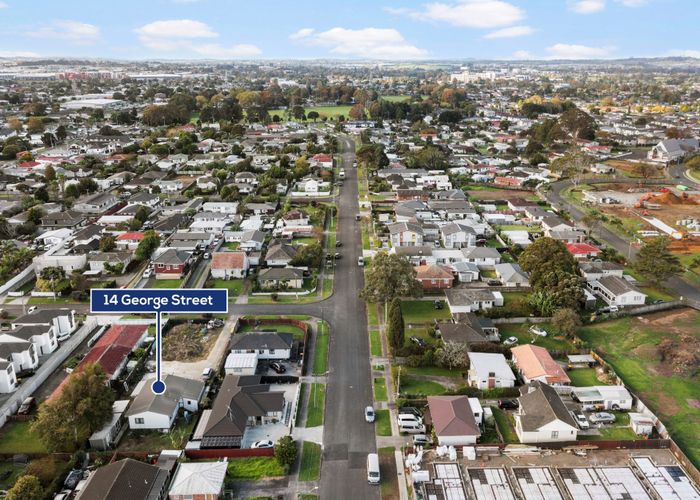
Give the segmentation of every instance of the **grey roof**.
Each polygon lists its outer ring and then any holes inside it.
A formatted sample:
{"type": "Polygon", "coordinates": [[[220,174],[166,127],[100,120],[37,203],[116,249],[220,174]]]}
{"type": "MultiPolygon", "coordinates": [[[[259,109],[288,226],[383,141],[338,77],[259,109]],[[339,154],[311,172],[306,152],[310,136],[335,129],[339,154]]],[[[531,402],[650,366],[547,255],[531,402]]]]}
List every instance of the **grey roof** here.
{"type": "Polygon", "coordinates": [[[462,225],[457,223],[451,223],[447,224],[441,228],[441,232],[445,235],[461,233],[476,234],[475,230],[471,227],[466,225],[462,225]]]}
{"type": "Polygon", "coordinates": [[[290,260],[294,258],[297,253],[297,249],[293,246],[288,244],[280,243],[281,244],[271,245],[268,249],[266,255],[266,260],[290,260]]]}
{"type": "Polygon", "coordinates": [[[522,426],[523,431],[528,432],[533,432],[545,425],[558,419],[574,428],[578,427],[565,405],[557,393],[552,387],[545,383],[537,381],[530,387],[525,389],[531,391],[519,397],[520,405],[520,411],[519,416],[522,426]]]}
{"type": "Polygon", "coordinates": [[[126,415],[129,416],[145,412],[151,412],[163,414],[170,416],[179,405],[180,400],[185,399],[194,400],[198,401],[203,391],[205,385],[202,381],[185,378],[174,375],[166,374],[163,379],[167,387],[167,391],[161,395],[157,395],[145,386],[133,401],[126,415]]]}
{"type": "Polygon", "coordinates": [[[393,251],[397,254],[405,257],[418,256],[432,256],[434,248],[431,246],[422,245],[418,246],[405,246],[393,247],[393,251]]]}
{"type": "Polygon", "coordinates": [[[278,280],[282,280],[303,279],[303,270],[294,268],[267,268],[260,271],[258,278],[259,281],[278,280]]]}
{"type": "Polygon", "coordinates": [[[593,273],[607,271],[617,271],[624,270],[624,266],[613,262],[605,261],[598,262],[592,261],[580,261],[578,264],[581,271],[586,272],[593,273]]]}
{"type": "Polygon", "coordinates": [[[448,289],[444,291],[450,305],[466,305],[473,304],[474,302],[495,300],[495,297],[492,291],[485,289],[448,289]]]}
{"type": "Polygon", "coordinates": [[[154,263],[162,265],[179,265],[183,264],[187,262],[189,258],[189,254],[186,252],[174,249],[175,248],[168,248],[156,258],[152,260],[154,263]]]}
{"type": "Polygon", "coordinates": [[[508,263],[501,263],[494,266],[497,274],[506,282],[512,283],[525,284],[529,282],[529,276],[518,264],[508,263]]]}
{"type": "Polygon", "coordinates": [[[49,331],[50,327],[45,324],[36,324],[32,325],[23,325],[13,330],[5,332],[1,332],[10,336],[21,339],[25,341],[30,341],[32,337],[39,336],[45,334],[49,331]]]}
{"type": "Polygon", "coordinates": [[[71,309],[45,309],[41,308],[36,310],[33,312],[19,317],[12,321],[13,324],[44,324],[48,325],[52,322],[54,318],[61,316],[66,316],[71,315],[71,309]]]}
{"type": "Polygon", "coordinates": [[[462,253],[466,259],[476,259],[491,258],[498,259],[502,256],[495,248],[489,247],[470,247],[462,249],[462,253]]]}
{"type": "Polygon", "coordinates": [[[77,497],[77,500],[155,500],[161,498],[161,491],[164,487],[168,477],[168,472],[153,465],[127,458],[99,468],[92,473],[85,487],[77,497]]]}
{"type": "Polygon", "coordinates": [[[396,234],[406,231],[411,231],[421,235],[423,234],[423,230],[421,226],[417,224],[409,222],[401,222],[397,223],[386,225],[391,235],[396,234]]]}
{"type": "Polygon", "coordinates": [[[74,236],[74,240],[80,240],[89,239],[101,235],[103,229],[104,228],[96,224],[90,224],[76,232],[74,236]]]}
{"type": "Polygon", "coordinates": [[[629,292],[635,292],[639,291],[626,280],[617,276],[611,275],[607,275],[598,279],[597,282],[606,289],[615,295],[620,295],[629,292]]]}
{"type": "Polygon", "coordinates": [[[241,242],[252,241],[259,243],[263,243],[265,239],[265,233],[258,230],[249,230],[244,232],[241,236],[241,242]]]}
{"type": "Polygon", "coordinates": [[[444,342],[464,343],[467,344],[479,343],[488,341],[482,332],[470,325],[462,323],[439,323],[437,327],[444,342]]]}
{"type": "Polygon", "coordinates": [[[231,350],[266,349],[291,349],[293,342],[293,335],[288,333],[268,332],[255,332],[251,333],[234,335],[229,346],[231,350]]]}

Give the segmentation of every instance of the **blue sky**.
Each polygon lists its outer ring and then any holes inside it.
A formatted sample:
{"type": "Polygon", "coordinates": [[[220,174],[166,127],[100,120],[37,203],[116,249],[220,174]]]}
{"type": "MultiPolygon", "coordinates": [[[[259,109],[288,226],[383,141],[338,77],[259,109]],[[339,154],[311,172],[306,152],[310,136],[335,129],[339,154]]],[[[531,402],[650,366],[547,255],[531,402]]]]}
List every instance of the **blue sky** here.
{"type": "Polygon", "coordinates": [[[307,59],[311,58],[370,59],[521,59],[646,57],[676,55],[700,57],[700,43],[695,35],[700,14],[700,0],[434,0],[420,1],[398,0],[274,0],[266,2],[233,0],[122,0],[106,2],[97,0],[1,0],[0,5],[0,56],[43,56],[99,57],[123,59],[165,58],[186,59],[307,59]]]}

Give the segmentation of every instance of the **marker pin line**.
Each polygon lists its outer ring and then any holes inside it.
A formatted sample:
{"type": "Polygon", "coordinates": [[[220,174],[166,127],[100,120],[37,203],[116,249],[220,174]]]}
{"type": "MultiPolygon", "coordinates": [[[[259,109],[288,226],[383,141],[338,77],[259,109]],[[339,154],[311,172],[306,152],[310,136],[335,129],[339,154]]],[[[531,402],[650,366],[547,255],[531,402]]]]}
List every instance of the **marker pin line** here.
{"type": "Polygon", "coordinates": [[[161,312],[157,310],[156,315],[156,379],[152,384],[151,388],[153,393],[157,395],[163,394],[166,389],[166,384],[162,381],[161,376],[162,342],[161,319],[161,312]]]}

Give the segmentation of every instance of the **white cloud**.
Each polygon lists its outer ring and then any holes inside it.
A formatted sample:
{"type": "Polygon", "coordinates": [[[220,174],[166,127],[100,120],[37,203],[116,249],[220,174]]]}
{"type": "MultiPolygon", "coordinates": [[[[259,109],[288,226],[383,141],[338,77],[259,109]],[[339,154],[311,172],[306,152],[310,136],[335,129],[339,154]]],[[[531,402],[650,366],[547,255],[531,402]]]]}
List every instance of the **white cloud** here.
{"type": "Polygon", "coordinates": [[[616,0],[617,2],[622,4],[627,7],[639,7],[643,6],[647,4],[649,0],[616,0]]]}
{"type": "Polygon", "coordinates": [[[29,36],[41,38],[49,38],[65,40],[76,43],[88,43],[93,42],[100,37],[100,31],[98,27],[94,25],[70,20],[57,20],[45,25],[38,27],[32,31],[28,32],[29,36]]]}
{"type": "Polygon", "coordinates": [[[533,60],[537,58],[534,55],[529,52],[525,50],[519,50],[515,52],[514,52],[512,57],[514,58],[512,59],[525,60],[533,60]]]}
{"type": "Polygon", "coordinates": [[[198,40],[202,40],[218,38],[219,34],[213,30],[206,24],[199,21],[187,19],[165,20],[152,22],[134,30],[144,46],[153,50],[165,52],[191,52],[207,58],[229,58],[248,57],[261,54],[261,50],[256,46],[248,44],[239,44],[228,47],[218,43],[197,43],[198,40]]]}
{"type": "Polygon", "coordinates": [[[696,58],[700,59],[700,50],[686,49],[684,50],[673,50],[669,52],[669,55],[677,57],[687,57],[696,58]]]}
{"type": "Polygon", "coordinates": [[[191,4],[199,2],[201,0],[172,0],[172,3],[179,4],[191,4]]]}
{"type": "Polygon", "coordinates": [[[34,52],[28,51],[0,51],[0,58],[29,58],[40,57],[40,55],[34,52]]]}
{"type": "Polygon", "coordinates": [[[551,59],[589,59],[604,58],[609,56],[613,49],[604,47],[592,47],[583,45],[558,43],[545,49],[549,54],[551,59]]]}
{"type": "Polygon", "coordinates": [[[6,2],[0,1],[0,9],[4,9],[9,7],[9,6],[6,2]]]}
{"type": "Polygon", "coordinates": [[[599,12],[605,9],[605,0],[577,0],[570,3],[570,8],[575,12],[581,14],[590,14],[594,13],[599,12]]]}
{"type": "Polygon", "coordinates": [[[489,39],[506,38],[510,38],[529,35],[534,33],[534,29],[528,26],[513,26],[511,27],[505,28],[488,33],[482,38],[489,39]]]}
{"type": "Polygon", "coordinates": [[[293,39],[314,45],[328,47],[331,53],[343,56],[351,56],[375,59],[413,59],[426,56],[428,52],[411,44],[404,39],[400,32],[394,29],[369,28],[359,29],[348,29],[337,27],[323,32],[316,32],[310,28],[303,29],[291,35],[293,39]]]}
{"type": "Polygon", "coordinates": [[[504,0],[460,0],[456,2],[448,3],[437,2],[424,4],[422,10],[398,9],[387,8],[386,11],[394,14],[405,15],[419,20],[445,22],[454,26],[473,28],[493,28],[511,25],[521,20],[526,16],[524,10],[504,0]]]}

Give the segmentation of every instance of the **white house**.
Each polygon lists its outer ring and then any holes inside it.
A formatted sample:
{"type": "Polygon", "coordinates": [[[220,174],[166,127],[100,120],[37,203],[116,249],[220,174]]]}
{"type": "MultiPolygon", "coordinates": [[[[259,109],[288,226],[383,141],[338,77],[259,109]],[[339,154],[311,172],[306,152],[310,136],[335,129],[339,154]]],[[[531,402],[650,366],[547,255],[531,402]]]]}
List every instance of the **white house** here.
{"type": "Polygon", "coordinates": [[[168,389],[162,394],[158,395],[151,391],[149,385],[150,379],[145,381],[141,390],[134,400],[127,413],[130,428],[140,430],[151,429],[166,432],[170,430],[181,408],[191,413],[196,413],[199,409],[199,403],[204,393],[205,385],[202,381],[166,374],[163,379],[168,389]]]}
{"type": "Polygon", "coordinates": [[[652,161],[666,163],[679,160],[699,149],[699,143],[698,139],[667,139],[660,142],[651,149],[647,154],[647,158],[652,161]]]}
{"type": "Polygon", "coordinates": [[[472,247],[470,248],[463,248],[462,252],[467,262],[474,263],[481,269],[493,269],[496,264],[500,263],[501,259],[501,255],[495,248],[487,247],[472,247]]]}
{"type": "Polygon", "coordinates": [[[55,351],[58,347],[57,337],[53,326],[40,324],[38,325],[25,325],[13,330],[5,332],[0,332],[0,343],[11,343],[21,341],[27,341],[32,343],[40,356],[46,355],[55,351]]]}
{"type": "Polygon", "coordinates": [[[6,361],[0,361],[0,393],[9,393],[14,391],[17,387],[17,380],[12,362],[6,361]]]}
{"type": "Polygon", "coordinates": [[[232,354],[258,353],[258,359],[267,360],[285,360],[290,359],[293,342],[293,336],[287,333],[269,332],[260,331],[241,335],[235,335],[232,340],[230,345],[232,354]]]}
{"type": "Polygon", "coordinates": [[[503,296],[500,292],[483,289],[447,289],[445,293],[449,308],[452,314],[467,313],[503,306],[504,302],[503,296]]]}
{"type": "Polygon", "coordinates": [[[589,387],[576,387],[572,388],[571,396],[573,400],[581,403],[583,411],[615,410],[615,411],[632,409],[633,402],[633,398],[627,389],[622,386],[593,386],[589,387]]]}
{"type": "Polygon", "coordinates": [[[12,364],[15,373],[21,373],[25,371],[30,371],[36,369],[39,365],[39,361],[36,349],[33,343],[26,341],[17,341],[13,342],[0,343],[0,363],[4,362],[12,364]]]}
{"type": "Polygon", "coordinates": [[[238,208],[238,202],[206,202],[202,204],[202,210],[204,211],[215,212],[230,215],[236,215],[238,208]]]}
{"type": "Polygon", "coordinates": [[[239,376],[248,375],[255,375],[258,362],[258,356],[257,352],[235,353],[231,352],[226,358],[224,368],[226,374],[241,375],[239,376]]]}
{"type": "Polygon", "coordinates": [[[53,327],[53,333],[58,337],[69,335],[75,330],[77,325],[75,320],[74,311],[69,309],[38,309],[33,312],[19,317],[12,321],[12,328],[17,329],[22,326],[44,325],[53,327]]]}
{"type": "Polygon", "coordinates": [[[249,267],[248,259],[245,252],[216,252],[212,254],[211,267],[211,276],[216,279],[237,279],[244,278],[247,274],[249,267]]]}
{"type": "Polygon", "coordinates": [[[391,243],[393,247],[406,246],[419,246],[423,245],[423,240],[424,232],[422,227],[414,223],[408,222],[403,222],[399,223],[389,224],[387,227],[389,231],[391,243]]]}
{"type": "Polygon", "coordinates": [[[446,248],[455,248],[476,247],[476,233],[472,227],[456,223],[451,223],[442,226],[440,230],[441,234],[441,240],[446,248]]]}
{"type": "Polygon", "coordinates": [[[528,444],[559,442],[573,442],[577,439],[578,428],[568,409],[554,389],[545,383],[537,382],[527,388],[528,392],[519,398],[519,407],[514,416],[516,433],[521,443],[528,444]]]}
{"type": "Polygon", "coordinates": [[[644,305],[647,296],[629,283],[626,279],[613,275],[607,275],[595,280],[587,283],[587,287],[592,293],[601,298],[609,305],[614,305],[619,307],[644,305]]]}
{"type": "Polygon", "coordinates": [[[428,396],[428,403],[430,415],[439,445],[444,446],[463,446],[474,445],[482,434],[476,418],[482,419],[482,410],[480,406],[476,411],[471,406],[471,400],[466,396],[428,396]]]}
{"type": "Polygon", "coordinates": [[[485,353],[469,352],[468,355],[470,363],[467,378],[469,385],[482,390],[505,387],[513,387],[515,383],[516,378],[502,353],[485,353]]]}

